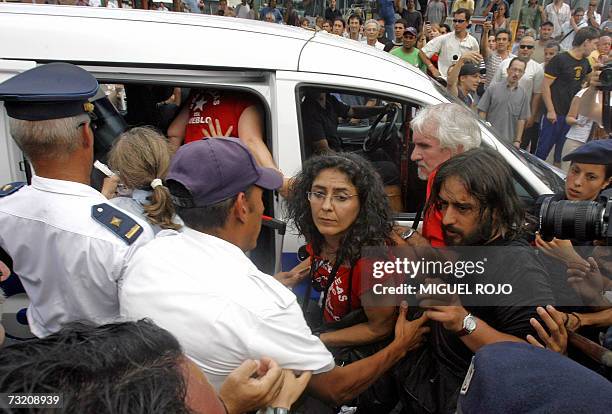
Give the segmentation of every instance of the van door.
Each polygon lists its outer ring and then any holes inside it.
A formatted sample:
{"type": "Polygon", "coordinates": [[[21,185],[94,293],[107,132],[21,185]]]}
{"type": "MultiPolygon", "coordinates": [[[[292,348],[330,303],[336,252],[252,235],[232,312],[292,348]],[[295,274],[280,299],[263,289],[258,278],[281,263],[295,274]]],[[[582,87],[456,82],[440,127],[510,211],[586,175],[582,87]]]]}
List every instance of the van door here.
{"type": "MultiPolygon", "coordinates": [[[[0,102],[0,185],[11,182],[18,181],[25,181],[26,179],[24,158],[22,154],[11,137],[9,128],[8,119],[3,102],[0,102]]],[[[6,60],[0,58],[0,83],[18,74],[36,66],[36,62],[32,61],[6,60]]]]}

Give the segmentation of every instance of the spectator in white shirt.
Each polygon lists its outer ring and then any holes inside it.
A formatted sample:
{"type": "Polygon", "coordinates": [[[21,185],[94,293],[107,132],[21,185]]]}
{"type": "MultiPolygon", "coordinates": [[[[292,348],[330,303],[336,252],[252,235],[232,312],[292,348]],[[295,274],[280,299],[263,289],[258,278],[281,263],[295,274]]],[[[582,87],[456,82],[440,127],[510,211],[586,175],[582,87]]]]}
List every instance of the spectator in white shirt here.
{"type": "Polygon", "coordinates": [[[569,5],[562,0],[554,0],[554,3],[548,4],[545,8],[546,21],[552,22],[554,26],[552,36],[557,38],[562,32],[562,25],[570,20],[571,15],[571,11],[569,5]]]}

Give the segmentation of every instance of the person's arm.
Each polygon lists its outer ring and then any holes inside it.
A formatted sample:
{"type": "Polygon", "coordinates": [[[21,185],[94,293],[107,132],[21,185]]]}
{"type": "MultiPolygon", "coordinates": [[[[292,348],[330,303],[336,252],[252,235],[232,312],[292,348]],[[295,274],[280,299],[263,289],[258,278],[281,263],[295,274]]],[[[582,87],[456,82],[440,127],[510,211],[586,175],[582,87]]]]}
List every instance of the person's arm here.
{"type": "Polygon", "coordinates": [[[598,312],[590,313],[579,313],[578,315],[581,327],[586,326],[606,327],[612,325],[612,307],[598,312]]]}
{"type": "Polygon", "coordinates": [[[541,20],[540,24],[541,23],[548,21],[547,16],[547,12],[546,14],[545,8],[543,5],[539,5],[541,6],[538,6],[540,14],[541,20]]]}
{"type": "Polygon", "coordinates": [[[319,339],[328,347],[335,347],[365,344],[379,341],[387,337],[392,333],[395,320],[395,313],[396,307],[380,307],[364,307],[368,321],[363,323],[357,324],[347,328],[321,334],[319,339]]]}
{"type": "Polygon", "coordinates": [[[486,120],[486,117],[487,113],[483,111],[479,110],[478,113],[481,119],[486,120]]]}
{"type": "Polygon", "coordinates": [[[372,117],[370,116],[375,116],[381,113],[385,108],[385,106],[351,106],[347,113],[347,117],[352,118],[362,119],[372,117]]]}
{"type": "Polygon", "coordinates": [[[272,156],[266,145],[264,136],[263,115],[261,110],[258,105],[251,105],[244,110],[239,118],[238,127],[238,136],[251,151],[260,166],[264,167],[277,168],[272,156]]]}
{"type": "Polygon", "coordinates": [[[176,152],[183,142],[185,137],[185,133],[189,117],[189,109],[186,104],[180,111],[170,125],[168,129],[167,134],[169,141],[169,145],[172,153],[176,152]]]}
{"type": "MultiPolygon", "coordinates": [[[[482,320],[477,318],[476,329],[470,334],[459,337],[464,344],[473,352],[477,351],[483,346],[494,343],[507,341],[514,342],[525,342],[524,340],[515,336],[501,332],[495,329],[482,320]]],[[[429,308],[424,314],[430,319],[440,322],[449,332],[458,332],[462,330],[463,326],[463,321],[469,312],[462,306],[434,306],[429,308]]]]}
{"type": "Polygon", "coordinates": [[[600,103],[596,103],[596,98],[600,93],[597,88],[600,84],[599,77],[601,73],[602,64],[597,64],[593,69],[593,71],[590,76],[590,82],[589,86],[582,96],[581,103],[579,109],[579,113],[601,125],[602,123],[602,105],[600,99],[600,103]]]}
{"type": "Polygon", "coordinates": [[[443,36],[439,36],[435,38],[428,42],[422,50],[428,58],[430,58],[435,54],[440,52],[442,47],[442,40],[443,36]]]}
{"type": "Polygon", "coordinates": [[[419,57],[426,67],[427,69],[423,72],[426,72],[428,68],[434,78],[440,77],[441,75],[437,68],[435,67],[431,61],[427,56],[422,50],[419,50],[419,57]]]}
{"type": "Polygon", "coordinates": [[[521,143],[522,137],[525,127],[526,120],[522,119],[521,119],[517,121],[516,135],[513,142],[514,146],[518,148],[519,148],[521,143]]]}
{"type": "Polygon", "coordinates": [[[430,328],[422,326],[427,320],[426,315],[414,321],[406,321],[407,306],[404,302],[400,308],[400,312],[395,327],[395,338],[388,346],[371,356],[342,367],[336,367],[330,371],[312,376],[307,389],[321,399],[334,405],[340,405],[354,398],[363,392],[383,374],[391,368],[409,352],[419,346],[424,340],[424,334],[428,332],[430,328]]]}
{"type": "Polygon", "coordinates": [[[548,75],[545,75],[542,86],[542,96],[547,112],[546,118],[552,123],[556,123],[556,114],[553,103],[551,94],[551,90],[550,88],[552,84],[556,78],[552,77],[548,75]]]}
{"type": "Polygon", "coordinates": [[[492,29],[492,22],[489,21],[485,21],[483,25],[483,31],[480,44],[480,52],[484,59],[488,59],[487,58],[491,52],[488,46],[488,40],[489,34],[492,29]]]}
{"type": "Polygon", "coordinates": [[[566,123],[569,125],[573,125],[577,124],[578,113],[578,109],[580,105],[581,98],[577,95],[575,95],[572,100],[571,103],[570,108],[566,116],[566,123]]]}
{"type": "Polygon", "coordinates": [[[486,88],[485,92],[479,101],[477,107],[479,115],[481,119],[485,120],[491,104],[491,97],[490,88],[486,88]]]}
{"type": "Polygon", "coordinates": [[[462,57],[458,62],[450,67],[447,74],[447,89],[450,94],[458,98],[458,78],[461,68],[464,62],[462,57]]]}

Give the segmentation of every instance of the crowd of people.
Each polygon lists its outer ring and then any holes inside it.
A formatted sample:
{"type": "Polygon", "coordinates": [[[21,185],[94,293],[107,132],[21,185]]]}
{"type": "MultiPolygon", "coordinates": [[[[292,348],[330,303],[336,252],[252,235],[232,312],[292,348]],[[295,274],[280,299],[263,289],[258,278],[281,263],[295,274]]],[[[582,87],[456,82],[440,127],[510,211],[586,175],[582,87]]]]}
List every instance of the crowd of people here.
{"type": "Polygon", "coordinates": [[[440,0],[431,0],[425,4],[412,0],[403,2],[377,1],[378,15],[366,20],[360,8],[345,19],[335,0],[330,0],[323,15],[299,18],[290,0],[282,11],[273,0],[257,14],[246,0],[235,8],[228,7],[225,0],[221,0],[217,9],[219,15],[255,19],[323,31],[372,46],[398,57],[447,85],[448,91],[472,108],[495,129],[501,139],[509,144],[529,151],[538,157],[566,170],[569,165],[561,161],[562,157],[594,137],[599,138],[606,135],[601,124],[577,115],[581,98],[589,84],[589,74],[612,60],[612,7],[608,7],[608,16],[601,16],[602,4],[597,0],[567,4],[560,0],[545,4],[531,0],[520,9],[516,31],[510,25],[510,4],[503,0],[492,0],[480,12],[486,17],[477,31],[471,30],[475,2],[457,0],[448,4],[440,0]],[[447,14],[452,27],[447,24],[447,14]]]}
{"type": "MultiPolygon", "coordinates": [[[[90,121],[91,100],[98,92],[99,82],[84,69],[66,63],[43,64],[0,83],[0,98],[9,117],[10,133],[33,167],[32,183],[12,183],[0,187],[0,247],[7,263],[0,262],[0,279],[17,274],[30,300],[26,319],[35,339],[0,348],[0,390],[7,393],[61,393],[64,412],[153,413],[289,413],[432,413],[523,412],[606,412],[612,404],[611,362],[612,336],[612,257],[604,240],[566,240],[528,233],[529,210],[519,195],[507,160],[483,143],[478,116],[488,121],[507,144],[530,149],[539,157],[564,166],[568,172],[563,193],[554,200],[595,201],[612,185],[612,140],[603,136],[599,71],[610,55],[609,27],[590,4],[587,12],[557,0],[544,8],[532,0],[521,10],[519,30],[511,32],[505,0],[491,1],[480,40],[469,32],[474,2],[432,0],[425,6],[410,0],[397,11],[391,1],[381,6],[379,20],[353,15],[345,23],[333,0],[323,16],[314,20],[319,28],[392,54],[447,84],[448,91],[464,103],[445,103],[421,108],[410,120],[411,160],[427,189],[421,229],[395,227],[385,161],[346,151],[335,135],[339,118],[360,119],[398,110],[394,105],[347,105],[332,94],[312,88],[304,96],[310,148],[298,174],[289,178],[280,172],[264,137],[264,116],[254,99],[241,92],[191,89],[180,109],[164,128],[138,125],[119,134],[107,156],[111,172],[98,192],[92,185],[95,132],[90,121]],[[374,262],[401,259],[464,262],[474,255],[461,247],[487,248],[487,265],[480,278],[493,285],[513,285],[511,293],[488,295],[481,302],[462,294],[408,294],[398,303],[374,292],[375,282],[394,289],[401,284],[386,271],[382,278],[373,276],[374,262]],[[279,192],[288,222],[306,242],[303,261],[272,276],[259,270],[247,253],[257,248],[267,193],[279,192]],[[300,299],[291,289],[302,282],[308,289],[300,299]],[[571,340],[589,341],[590,354],[571,340]],[[443,25],[449,7],[453,28],[443,25]],[[568,51],[562,51],[563,41],[571,35],[568,51]],[[587,102],[597,111],[584,111],[587,102]]],[[[271,1],[258,16],[267,22],[307,26],[287,3],[284,14],[271,1]]],[[[236,8],[220,5],[225,16],[256,18],[245,0],[236,8]]],[[[425,271],[414,280],[426,285],[442,283],[441,276],[425,271]]]]}

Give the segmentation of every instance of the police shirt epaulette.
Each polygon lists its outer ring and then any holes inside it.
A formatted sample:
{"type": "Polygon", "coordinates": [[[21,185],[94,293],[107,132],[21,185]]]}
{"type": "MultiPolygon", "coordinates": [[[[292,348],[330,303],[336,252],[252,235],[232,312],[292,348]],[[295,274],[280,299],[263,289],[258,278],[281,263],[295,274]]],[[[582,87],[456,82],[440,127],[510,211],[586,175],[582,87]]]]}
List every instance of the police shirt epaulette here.
{"type": "Polygon", "coordinates": [[[4,197],[14,193],[24,186],[25,186],[26,182],[12,182],[14,183],[9,183],[4,185],[0,187],[0,197],[4,197]]]}
{"type": "Polygon", "coordinates": [[[108,204],[105,203],[92,206],[92,217],[98,222],[111,231],[120,238],[130,245],[142,234],[143,230],[142,226],[138,224],[135,220],[123,212],[115,208],[108,204]]]}

